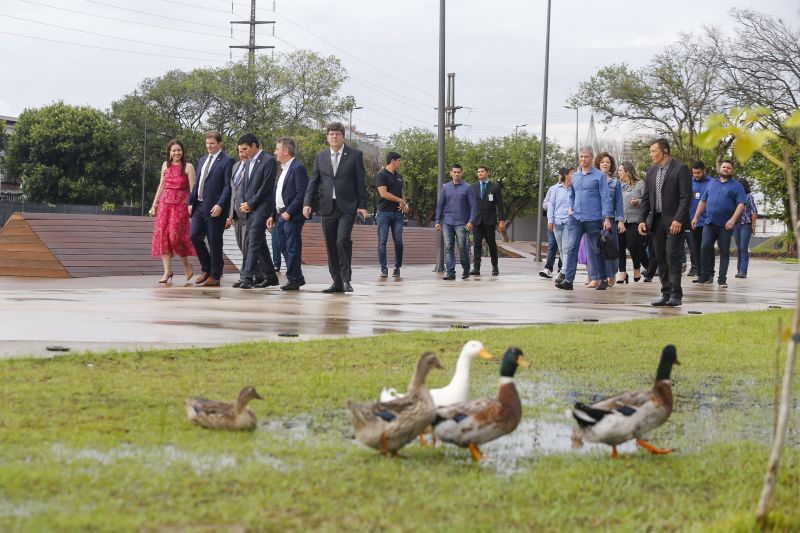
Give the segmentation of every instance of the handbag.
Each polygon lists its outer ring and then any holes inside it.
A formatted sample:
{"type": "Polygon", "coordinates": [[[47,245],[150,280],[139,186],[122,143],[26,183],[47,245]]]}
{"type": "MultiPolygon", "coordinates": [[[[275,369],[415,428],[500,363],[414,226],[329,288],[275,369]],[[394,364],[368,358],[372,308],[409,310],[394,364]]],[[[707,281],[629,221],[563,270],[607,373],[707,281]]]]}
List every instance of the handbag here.
{"type": "Polygon", "coordinates": [[[619,252],[618,241],[611,232],[601,231],[598,241],[598,249],[602,258],[608,260],[618,259],[619,252]]]}

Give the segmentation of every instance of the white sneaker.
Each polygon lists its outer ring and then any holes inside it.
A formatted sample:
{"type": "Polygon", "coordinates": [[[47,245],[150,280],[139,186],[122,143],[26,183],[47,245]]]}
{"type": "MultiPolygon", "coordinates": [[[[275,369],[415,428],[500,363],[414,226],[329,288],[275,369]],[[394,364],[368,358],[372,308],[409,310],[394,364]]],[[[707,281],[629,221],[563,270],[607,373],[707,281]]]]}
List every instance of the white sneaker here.
{"type": "Polygon", "coordinates": [[[548,269],[545,269],[541,271],[539,273],[540,278],[541,277],[551,279],[553,276],[552,271],[548,269]]]}

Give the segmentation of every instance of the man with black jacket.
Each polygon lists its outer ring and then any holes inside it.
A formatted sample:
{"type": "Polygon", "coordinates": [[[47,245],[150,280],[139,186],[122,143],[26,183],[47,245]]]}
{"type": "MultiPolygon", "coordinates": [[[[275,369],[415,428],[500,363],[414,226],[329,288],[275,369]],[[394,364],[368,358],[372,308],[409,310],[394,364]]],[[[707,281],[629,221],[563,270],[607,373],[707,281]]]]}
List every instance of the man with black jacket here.
{"type": "Polygon", "coordinates": [[[497,247],[495,233],[498,225],[501,232],[505,229],[505,214],[500,184],[489,181],[489,171],[487,167],[482,165],[477,170],[479,181],[472,185],[477,201],[477,214],[473,230],[474,251],[473,268],[469,275],[480,275],[483,239],[487,243],[492,264],[492,276],[499,276],[497,247]]]}

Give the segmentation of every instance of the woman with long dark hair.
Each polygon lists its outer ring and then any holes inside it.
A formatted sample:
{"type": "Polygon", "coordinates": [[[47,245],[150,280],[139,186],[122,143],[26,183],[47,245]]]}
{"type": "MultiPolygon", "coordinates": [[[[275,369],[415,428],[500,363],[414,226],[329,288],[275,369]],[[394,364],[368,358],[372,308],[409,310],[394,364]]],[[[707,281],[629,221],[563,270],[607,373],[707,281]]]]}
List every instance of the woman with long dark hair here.
{"type": "Polygon", "coordinates": [[[736,278],[746,278],[749,264],[749,244],[751,236],[755,233],[756,222],[758,217],[758,213],[751,190],[751,187],[748,180],[744,178],[737,178],[744,188],[746,196],[745,208],[741,215],[739,220],[734,227],[734,236],[737,252],[737,271],[736,278]]]}
{"type": "Polygon", "coordinates": [[[167,157],[162,165],[160,182],[149,214],[155,217],[152,245],[152,257],[161,257],[164,268],[164,274],[159,283],[169,283],[173,275],[171,268],[171,258],[177,255],[182,259],[187,282],[192,278],[193,272],[188,257],[197,254],[190,239],[190,227],[187,203],[190,191],[195,182],[195,169],[191,163],[187,163],[183,144],[175,138],[168,143],[166,151],[167,157]]]}
{"type": "Polygon", "coordinates": [[[617,283],[629,283],[629,276],[626,269],[627,261],[627,252],[629,249],[633,266],[633,282],[638,282],[641,276],[640,271],[644,250],[644,242],[638,231],[638,221],[642,211],[642,201],[644,193],[644,181],[638,179],[634,165],[627,161],[621,163],[618,173],[621,184],[623,198],[625,225],[625,232],[619,234],[619,268],[620,276],[617,283]]]}

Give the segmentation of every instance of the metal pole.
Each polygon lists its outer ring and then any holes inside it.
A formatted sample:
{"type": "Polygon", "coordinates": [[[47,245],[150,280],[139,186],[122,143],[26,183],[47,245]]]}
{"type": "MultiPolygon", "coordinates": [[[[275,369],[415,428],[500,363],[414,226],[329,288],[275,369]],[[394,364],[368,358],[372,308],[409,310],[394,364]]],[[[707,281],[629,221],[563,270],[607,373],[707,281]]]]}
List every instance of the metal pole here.
{"type": "Polygon", "coordinates": [[[349,111],[349,136],[348,140],[352,141],[352,118],[353,108],[352,105],[349,111]]]}
{"type": "Polygon", "coordinates": [[[543,195],[546,151],[546,135],[547,113],[548,84],[549,62],[550,24],[551,0],[548,0],[547,9],[547,19],[546,42],[544,82],[542,124],[540,159],[539,182],[537,201],[537,215],[536,256],[536,261],[540,263],[542,259],[541,246],[542,214],[542,206],[541,204],[543,195]]]}
{"type": "Polygon", "coordinates": [[[579,132],[578,128],[579,124],[578,112],[579,108],[576,104],[576,135],[575,139],[576,161],[576,168],[578,167],[579,163],[579,157],[578,153],[579,149],[579,142],[578,138],[579,132]]]}
{"type": "Polygon", "coordinates": [[[144,131],[143,154],[142,170],[141,197],[141,211],[140,216],[144,216],[145,194],[146,163],[147,145],[147,117],[145,114],[144,125],[144,131]]]}
{"type": "MultiPolygon", "coordinates": [[[[437,197],[442,194],[442,188],[444,183],[445,165],[445,0],[440,0],[439,35],[439,73],[438,96],[438,166],[437,189],[437,197]]],[[[440,272],[444,271],[444,254],[443,231],[437,232],[436,261],[435,272],[440,272]]]]}

